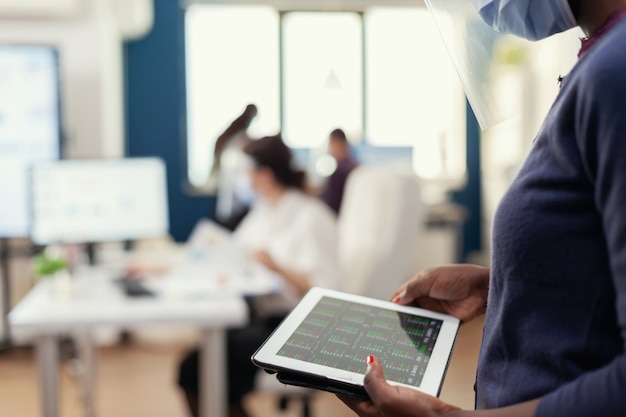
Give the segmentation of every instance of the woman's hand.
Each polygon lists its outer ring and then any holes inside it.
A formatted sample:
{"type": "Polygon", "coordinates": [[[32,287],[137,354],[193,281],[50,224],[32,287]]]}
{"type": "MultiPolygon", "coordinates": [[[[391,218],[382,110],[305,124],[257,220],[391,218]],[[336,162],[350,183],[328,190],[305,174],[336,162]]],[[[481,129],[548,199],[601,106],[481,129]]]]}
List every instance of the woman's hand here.
{"type": "Polygon", "coordinates": [[[268,252],[262,250],[254,253],[254,259],[261,264],[280,276],[296,288],[300,295],[304,295],[311,287],[310,281],[311,283],[310,277],[297,271],[286,269],[277,264],[268,252]]]}
{"type": "Polygon", "coordinates": [[[434,397],[406,387],[401,387],[388,384],[384,378],[381,364],[376,358],[369,356],[364,383],[365,388],[371,400],[360,400],[348,397],[338,396],[345,404],[361,417],[434,417],[453,416],[460,410],[457,406],[450,405],[434,397]]]}
{"type": "Polygon", "coordinates": [[[371,400],[360,400],[348,397],[338,396],[339,399],[361,417],[493,417],[531,417],[535,415],[540,399],[532,400],[502,408],[487,410],[462,410],[455,406],[446,403],[436,398],[410,388],[391,385],[386,382],[380,362],[376,358],[369,356],[367,370],[364,381],[365,389],[371,400]]]}
{"type": "Polygon", "coordinates": [[[254,259],[258,262],[274,272],[279,272],[280,274],[280,269],[269,253],[266,251],[261,250],[254,253],[254,259]]]}
{"type": "Polygon", "coordinates": [[[412,305],[452,315],[464,321],[469,321],[485,312],[487,300],[489,280],[489,269],[475,265],[459,264],[424,270],[399,288],[392,297],[393,302],[404,305],[412,305]]]}

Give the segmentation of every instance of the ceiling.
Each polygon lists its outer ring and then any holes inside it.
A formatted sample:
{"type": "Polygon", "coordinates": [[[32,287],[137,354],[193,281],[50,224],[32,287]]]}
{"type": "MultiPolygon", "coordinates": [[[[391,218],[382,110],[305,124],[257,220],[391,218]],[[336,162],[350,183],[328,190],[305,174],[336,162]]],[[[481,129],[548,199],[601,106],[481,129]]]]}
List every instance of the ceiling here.
{"type": "Polygon", "coordinates": [[[424,0],[180,0],[184,7],[194,4],[218,4],[229,5],[236,4],[259,5],[267,5],[272,6],[279,10],[296,10],[319,11],[361,11],[371,7],[379,6],[390,7],[425,7],[424,0]]]}

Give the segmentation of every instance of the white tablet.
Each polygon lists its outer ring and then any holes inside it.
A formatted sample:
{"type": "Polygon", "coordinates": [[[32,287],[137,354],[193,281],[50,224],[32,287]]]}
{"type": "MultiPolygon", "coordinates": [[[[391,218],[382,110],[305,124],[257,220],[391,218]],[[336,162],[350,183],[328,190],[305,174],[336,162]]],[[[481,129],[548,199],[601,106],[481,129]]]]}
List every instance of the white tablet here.
{"type": "Polygon", "coordinates": [[[319,288],[312,288],[252,357],[253,363],[269,372],[278,373],[278,379],[287,384],[306,386],[358,397],[366,397],[363,385],[367,355],[374,355],[381,361],[386,378],[390,383],[409,387],[434,396],[438,395],[448,366],[460,324],[457,318],[423,309],[398,305],[390,302],[319,288]]]}

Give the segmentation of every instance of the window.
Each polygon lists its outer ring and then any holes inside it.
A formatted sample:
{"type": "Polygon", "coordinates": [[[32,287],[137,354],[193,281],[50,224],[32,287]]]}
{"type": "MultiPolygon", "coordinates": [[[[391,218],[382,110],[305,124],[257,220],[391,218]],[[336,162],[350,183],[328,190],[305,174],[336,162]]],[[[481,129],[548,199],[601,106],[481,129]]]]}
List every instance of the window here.
{"type": "Polygon", "coordinates": [[[365,14],[365,32],[367,55],[365,64],[367,69],[366,84],[367,97],[366,118],[366,136],[369,144],[381,146],[413,146],[414,167],[417,174],[426,179],[445,178],[463,178],[465,174],[465,103],[462,89],[433,21],[427,9],[408,9],[372,9],[365,14]]]}
{"type": "MultiPolygon", "coordinates": [[[[282,131],[286,143],[311,159],[319,155],[331,130],[338,127],[344,129],[351,140],[375,147],[412,149],[414,169],[421,178],[445,180],[447,184],[461,184],[465,175],[465,100],[460,84],[430,15],[424,7],[406,8],[379,7],[360,12],[293,11],[281,13],[270,7],[233,5],[198,4],[188,7],[186,24],[189,182],[198,188],[206,183],[212,164],[212,150],[217,137],[249,102],[257,105],[259,114],[249,132],[255,137],[282,131]]],[[[314,161],[307,161],[307,166],[315,166],[314,161]]]]}
{"type": "Polygon", "coordinates": [[[349,137],[361,138],[363,122],[362,49],[362,24],[360,16],[356,13],[306,12],[294,12],[286,14],[283,20],[283,67],[284,93],[283,97],[284,125],[283,133],[287,144],[293,147],[315,148],[326,144],[329,132],[338,127],[343,128],[349,137]]]}
{"type": "Polygon", "coordinates": [[[248,132],[255,137],[278,133],[280,129],[279,80],[279,15],[274,9],[265,7],[241,6],[224,7],[220,6],[196,5],[189,8],[186,14],[186,67],[187,99],[187,138],[188,179],[193,186],[201,188],[206,185],[213,162],[213,149],[216,139],[233,120],[242,113],[247,104],[255,104],[259,110],[248,132]]]}

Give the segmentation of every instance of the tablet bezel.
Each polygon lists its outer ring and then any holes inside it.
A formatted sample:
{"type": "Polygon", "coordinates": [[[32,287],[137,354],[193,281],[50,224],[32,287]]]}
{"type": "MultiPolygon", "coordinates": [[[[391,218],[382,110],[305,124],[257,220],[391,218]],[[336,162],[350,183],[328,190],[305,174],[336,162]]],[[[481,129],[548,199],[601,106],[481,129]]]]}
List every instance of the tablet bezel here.
{"type": "Polygon", "coordinates": [[[390,380],[390,384],[408,387],[434,396],[438,396],[453,349],[460,325],[460,320],[452,316],[414,307],[400,305],[390,302],[332,290],[314,287],[306,294],[298,304],[252,357],[253,363],[258,366],[267,370],[277,372],[286,371],[321,377],[358,386],[363,386],[364,375],[278,355],[277,353],[323,297],[328,297],[380,308],[396,312],[401,312],[424,317],[441,320],[442,326],[436,341],[424,375],[419,387],[405,384],[390,380]]]}

